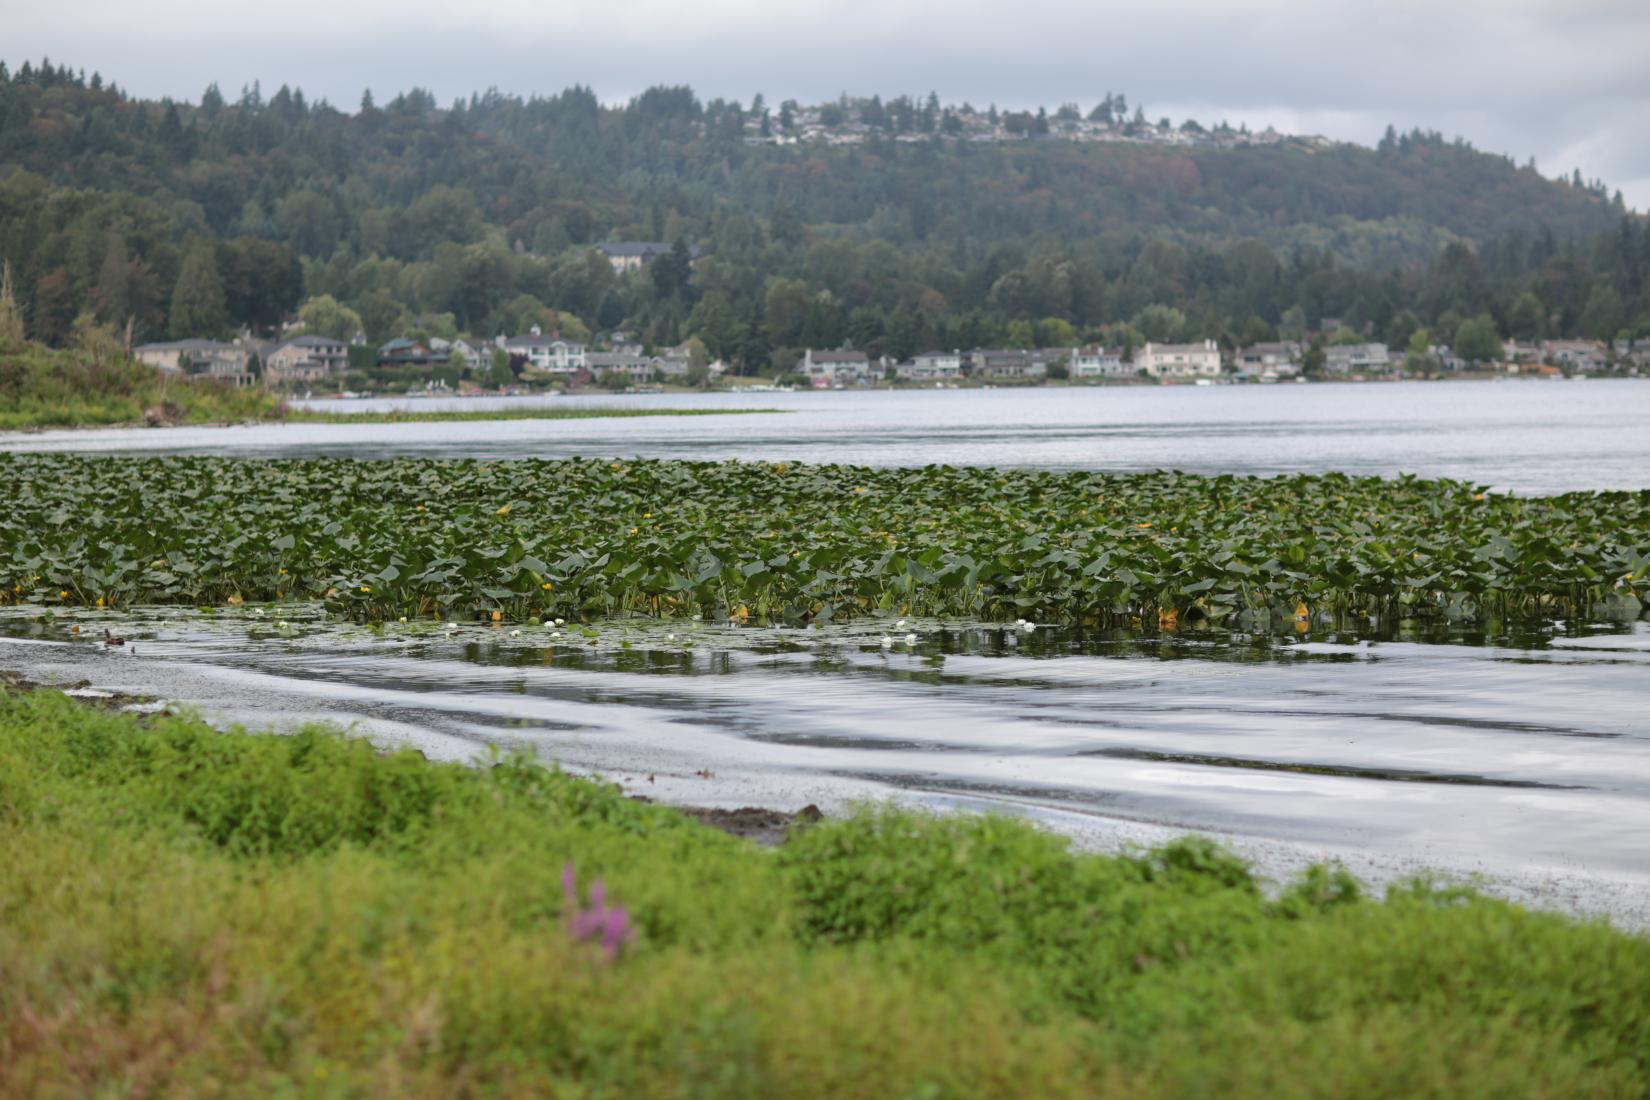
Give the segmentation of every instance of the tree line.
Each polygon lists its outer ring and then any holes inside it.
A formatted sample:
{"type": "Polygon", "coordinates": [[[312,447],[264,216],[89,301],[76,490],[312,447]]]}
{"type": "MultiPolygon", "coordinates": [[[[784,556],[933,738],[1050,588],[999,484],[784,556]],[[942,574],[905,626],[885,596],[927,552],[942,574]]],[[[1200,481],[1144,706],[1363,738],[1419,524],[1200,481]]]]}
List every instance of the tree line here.
{"type": "MultiPolygon", "coordinates": [[[[145,339],[269,331],[296,314],[340,337],[519,333],[533,325],[581,338],[622,328],[659,347],[697,336],[711,353],[750,371],[789,365],[801,347],[852,346],[901,358],[931,347],[1218,338],[1229,345],[1303,333],[1334,317],[1346,331],[1405,347],[1420,328],[1444,337],[1487,315],[1501,334],[1521,337],[1650,335],[1650,226],[1595,182],[1560,181],[1433,133],[1390,134],[1379,148],[1178,148],[1041,141],[982,145],[885,136],[847,147],[747,144],[745,123],[762,102],[701,101],[689,88],[653,88],[622,105],[603,105],[588,87],[527,99],[486,92],[443,106],[416,88],[380,104],[369,92],[350,113],[284,86],[267,98],[255,83],[231,99],[213,85],[194,103],[135,99],[104,80],[43,61],[0,72],[0,241],[31,338],[60,346],[84,314],[145,339]],[[590,245],[615,238],[672,242],[670,254],[622,277],[590,245]]],[[[858,103],[893,132],[947,112],[934,97],[858,103]]],[[[1092,114],[1124,115],[1128,102],[1109,93],[1092,114]]]]}

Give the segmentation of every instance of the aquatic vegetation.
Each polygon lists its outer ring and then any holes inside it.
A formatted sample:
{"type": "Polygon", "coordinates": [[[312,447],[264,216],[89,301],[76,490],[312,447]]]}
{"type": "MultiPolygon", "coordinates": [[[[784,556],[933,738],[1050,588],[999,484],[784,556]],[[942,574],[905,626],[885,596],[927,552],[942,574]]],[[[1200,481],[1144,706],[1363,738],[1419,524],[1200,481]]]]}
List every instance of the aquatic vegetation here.
{"type": "Polygon", "coordinates": [[[1638,614],[1650,574],[1650,491],[1577,493],[1525,499],[1458,482],[1320,475],[1262,478],[1161,473],[1130,475],[938,467],[899,468],[665,461],[248,460],[11,455],[0,457],[0,597],[49,605],[213,604],[323,598],[334,612],[358,621],[430,618],[515,622],[638,614],[735,622],[822,622],[872,614],[1012,620],[1024,634],[1058,622],[1174,629],[1209,623],[1249,630],[1305,630],[1325,616],[1468,620],[1638,614]]]}
{"type": "Polygon", "coordinates": [[[1121,857],[1074,854],[1062,839],[1006,817],[925,817],[879,809],[796,828],[776,854],[699,825],[684,814],[512,757],[479,768],[438,764],[312,728],[288,737],[219,732],[185,715],[137,719],[47,693],[0,691],[0,1095],[510,1095],[848,1097],[1646,1096],[1650,1072],[1650,939],[1417,882],[1372,897],[1341,870],[1318,867],[1274,893],[1218,846],[1191,839],[1121,857]],[[630,939],[616,958],[592,947],[614,922],[580,936],[564,877],[573,859],[624,903],[630,939]]]}

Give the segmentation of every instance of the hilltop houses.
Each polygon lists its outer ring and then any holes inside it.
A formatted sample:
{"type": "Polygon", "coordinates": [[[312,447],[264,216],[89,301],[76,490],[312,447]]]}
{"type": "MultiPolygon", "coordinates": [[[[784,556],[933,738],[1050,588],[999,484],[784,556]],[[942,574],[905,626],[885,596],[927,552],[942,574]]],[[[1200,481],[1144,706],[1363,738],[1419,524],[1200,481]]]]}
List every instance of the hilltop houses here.
{"type": "Polygon", "coordinates": [[[1160,344],[1148,342],[1136,353],[1135,364],[1149,376],[1161,380],[1217,379],[1222,375],[1221,355],[1217,343],[1211,339],[1199,343],[1177,344],[1160,344]]]}

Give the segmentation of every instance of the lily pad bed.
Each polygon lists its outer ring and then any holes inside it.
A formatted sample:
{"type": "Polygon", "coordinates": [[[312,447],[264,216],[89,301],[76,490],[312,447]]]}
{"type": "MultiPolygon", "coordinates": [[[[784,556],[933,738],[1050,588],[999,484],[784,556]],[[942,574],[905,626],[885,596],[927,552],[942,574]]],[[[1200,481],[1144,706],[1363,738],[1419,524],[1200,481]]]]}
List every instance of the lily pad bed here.
{"type": "Polygon", "coordinates": [[[1476,620],[1637,616],[1650,576],[1650,492],[1584,492],[1525,499],[1461,482],[1320,475],[1256,478],[1158,473],[1131,475],[942,467],[896,468],[687,461],[263,460],[0,455],[0,601],[48,606],[229,605],[320,599],[329,612],[363,623],[432,620],[513,624],[632,616],[796,625],[898,615],[1172,629],[1193,625],[1280,630],[1323,617],[1476,620]]]}

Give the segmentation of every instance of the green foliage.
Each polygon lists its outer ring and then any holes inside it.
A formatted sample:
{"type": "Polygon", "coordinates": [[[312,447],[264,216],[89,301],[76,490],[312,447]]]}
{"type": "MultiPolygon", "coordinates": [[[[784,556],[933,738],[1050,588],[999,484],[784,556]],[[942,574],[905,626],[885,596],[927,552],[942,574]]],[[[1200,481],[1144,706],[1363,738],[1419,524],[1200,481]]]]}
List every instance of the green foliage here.
{"type": "Polygon", "coordinates": [[[862,1097],[1646,1096],[1650,1072],[1650,940],[1416,882],[1374,901],[1336,868],[1315,867],[1270,900],[1239,861],[1203,840],[1120,856],[1081,855],[1026,823],[998,818],[936,818],[877,809],[795,830],[778,857],[597,784],[511,757],[479,768],[437,764],[310,728],[287,738],[215,731],[189,717],[140,718],[88,708],[51,692],[0,691],[0,1020],[0,1092],[10,1095],[86,1094],[475,1095],[862,1097]],[[627,908],[639,935],[613,962],[569,936],[559,877],[568,863],[627,908]]]}
{"type": "MultiPolygon", "coordinates": [[[[424,91],[351,115],[289,95],[221,103],[144,102],[72,77],[44,82],[34,73],[0,80],[0,249],[16,265],[18,294],[33,337],[61,346],[74,316],[87,310],[120,329],[131,319],[138,342],[160,336],[181,280],[192,237],[211,241],[230,323],[268,332],[303,300],[331,295],[382,342],[417,318],[450,313],[457,329],[484,336],[523,331],[531,318],[568,336],[616,329],[700,337],[715,354],[752,372],[766,368],[773,348],[856,346],[873,355],[1009,343],[1009,324],[1063,322],[1083,339],[1116,341],[1116,327],[1153,306],[1180,314],[1152,313],[1149,330],[1232,340],[1297,317],[1337,316],[1381,332],[1404,309],[1441,333],[1488,309],[1505,331],[1530,331],[1528,307],[1512,325],[1511,306],[1533,294],[1545,335],[1609,335],[1650,321],[1650,227],[1591,188],[1558,183],[1432,133],[1394,134],[1379,152],[1348,145],[1178,148],[1132,143],[899,141],[956,112],[898,97],[879,108],[884,123],[862,147],[745,144],[752,116],[730,101],[699,102],[688,88],[652,89],[625,105],[603,106],[586,87],[526,100],[492,93],[443,109],[424,91]],[[605,239],[670,240],[670,250],[642,272],[620,276],[589,246],[605,239]]],[[[1010,114],[1013,126],[1034,133],[1047,119],[1033,111],[1010,114]]],[[[864,102],[826,105],[830,116],[880,112],[864,102]]]]}
{"type": "Polygon", "coordinates": [[[184,259],[171,299],[169,327],[173,339],[187,339],[196,337],[215,338],[224,334],[229,320],[222,280],[218,271],[214,249],[202,241],[189,250],[184,259]]]}
{"type": "Polygon", "coordinates": [[[1650,582],[1650,492],[1582,492],[1525,500],[1457,482],[1316,475],[1264,478],[1106,474],[930,467],[919,469],[666,461],[245,460],[0,454],[0,591],[21,600],[117,605],[327,597],[333,609],[359,621],[414,616],[592,617],[636,613],[666,617],[699,614],[790,623],[892,610],[925,615],[1123,624],[1171,612],[1183,621],[1287,630],[1300,612],[1421,618],[1572,617],[1610,601],[1636,600],[1650,582]]]}
{"type": "Polygon", "coordinates": [[[1503,357],[1504,349],[1493,316],[1482,314],[1477,317],[1461,322],[1455,333],[1453,350],[1463,358],[1476,363],[1496,361],[1503,357]]]}
{"type": "Polygon", "coordinates": [[[154,369],[126,358],[113,334],[87,316],[76,323],[75,349],[57,352],[32,343],[12,353],[0,349],[0,430],[144,423],[148,418],[164,422],[218,422],[262,419],[282,415],[282,405],[261,390],[239,389],[205,380],[170,378],[154,369]]]}
{"type": "Polygon", "coordinates": [[[299,308],[298,317],[307,332],[351,343],[363,327],[360,314],[340,303],[329,294],[324,294],[308,300],[299,308]]]}

